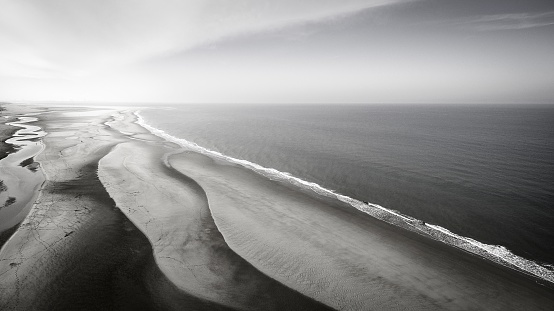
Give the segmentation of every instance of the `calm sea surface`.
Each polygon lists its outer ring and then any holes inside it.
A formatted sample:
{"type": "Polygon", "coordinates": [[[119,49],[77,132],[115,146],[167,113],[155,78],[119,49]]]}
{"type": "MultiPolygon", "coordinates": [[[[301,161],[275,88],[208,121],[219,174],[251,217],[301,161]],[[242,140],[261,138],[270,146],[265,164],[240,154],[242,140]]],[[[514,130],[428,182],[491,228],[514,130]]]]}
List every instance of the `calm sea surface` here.
{"type": "Polygon", "coordinates": [[[172,135],[233,157],[243,159],[288,173],[357,199],[378,204],[488,244],[502,245],[518,255],[541,262],[554,263],[554,106],[473,106],[413,105],[409,106],[351,105],[320,106],[314,105],[202,105],[189,105],[143,110],[141,114],[147,123],[172,135]]]}

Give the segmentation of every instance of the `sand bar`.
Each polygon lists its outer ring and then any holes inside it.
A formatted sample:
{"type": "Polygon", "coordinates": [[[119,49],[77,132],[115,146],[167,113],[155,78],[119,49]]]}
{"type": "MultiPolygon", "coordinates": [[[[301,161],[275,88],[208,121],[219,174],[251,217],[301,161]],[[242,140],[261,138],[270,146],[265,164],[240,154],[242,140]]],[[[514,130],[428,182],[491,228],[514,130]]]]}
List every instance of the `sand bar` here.
{"type": "Polygon", "coordinates": [[[242,310],[279,310],[295,308],[305,310],[322,310],[324,306],[292,290],[261,273],[246,261],[239,257],[228,247],[213,221],[204,192],[196,182],[169,168],[164,164],[166,156],[180,149],[177,145],[163,141],[157,137],[143,133],[132,128],[135,124],[129,124],[128,120],[134,120],[134,114],[108,124],[124,133],[134,132],[140,135],[132,136],[134,141],[120,144],[100,161],[99,170],[100,179],[119,207],[146,235],[153,246],[155,258],[162,271],[178,288],[197,297],[242,310]]]}

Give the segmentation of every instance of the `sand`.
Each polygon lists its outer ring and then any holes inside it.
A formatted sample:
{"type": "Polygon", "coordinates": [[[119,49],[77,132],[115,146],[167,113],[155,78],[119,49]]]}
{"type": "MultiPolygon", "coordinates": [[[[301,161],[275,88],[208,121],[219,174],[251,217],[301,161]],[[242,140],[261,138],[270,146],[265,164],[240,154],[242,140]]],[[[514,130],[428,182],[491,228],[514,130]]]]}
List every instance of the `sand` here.
{"type": "Polygon", "coordinates": [[[44,135],[40,128],[29,123],[35,119],[31,117],[16,117],[24,113],[33,113],[37,109],[27,109],[23,112],[16,109],[7,110],[0,106],[0,213],[0,248],[13,233],[19,223],[25,218],[37,197],[39,189],[44,181],[44,176],[38,168],[38,163],[33,161],[33,157],[42,151],[43,146],[39,138],[44,135]]]}
{"type": "Polygon", "coordinates": [[[26,218],[0,252],[0,310],[145,310],[154,309],[158,304],[160,294],[150,288],[164,288],[168,296],[175,297],[176,291],[157,268],[151,254],[151,247],[144,235],[118,210],[97,177],[97,162],[116,144],[121,141],[109,131],[103,123],[109,114],[87,119],[86,127],[74,122],[82,118],[64,116],[63,110],[50,109],[49,113],[41,116],[40,126],[49,133],[72,132],[74,136],[54,135],[43,138],[47,149],[37,157],[47,178],[34,205],[26,218]]]}
{"type": "Polygon", "coordinates": [[[39,189],[44,181],[44,176],[38,168],[38,163],[34,162],[33,157],[40,153],[44,147],[39,138],[45,134],[40,128],[31,124],[37,118],[29,117],[22,117],[16,121],[9,123],[18,130],[13,133],[11,138],[6,140],[6,144],[10,144],[15,150],[0,160],[0,180],[2,184],[0,188],[0,233],[14,227],[22,221],[28,213],[33,203],[36,199],[39,189]]]}
{"type": "Polygon", "coordinates": [[[45,151],[37,157],[46,178],[37,200],[26,218],[0,252],[0,310],[78,309],[83,310],[320,310],[330,308],[343,310],[550,310],[554,304],[554,290],[530,277],[433,240],[382,222],[341,203],[322,199],[263,177],[247,169],[185,150],[152,134],[135,123],[136,116],[128,109],[85,109],[49,108],[38,123],[49,135],[44,138],[45,151]]]}
{"type": "Polygon", "coordinates": [[[40,124],[47,132],[55,132],[57,128],[72,128],[84,136],[77,139],[68,139],[62,136],[44,138],[47,149],[37,157],[47,178],[34,205],[29,214],[0,252],[0,273],[2,278],[0,293],[0,310],[87,309],[92,305],[109,309],[117,300],[115,295],[108,293],[111,288],[105,285],[116,279],[110,276],[113,271],[129,264],[130,250],[119,250],[119,243],[148,251],[148,242],[125,232],[125,218],[118,216],[113,204],[96,177],[96,163],[115,142],[108,143],[86,137],[90,132],[99,137],[106,135],[102,128],[103,117],[91,121],[87,127],[76,128],[72,126],[73,119],[65,118],[60,112],[43,115],[40,124]]]}
{"type": "Polygon", "coordinates": [[[50,134],[44,140],[46,150],[37,157],[47,178],[36,203],[25,220],[0,252],[0,310],[80,309],[103,310],[225,310],[233,309],[256,310],[288,309],[325,310],[325,306],[277,282],[261,273],[227,247],[211,218],[205,199],[194,184],[164,169],[162,158],[163,154],[176,148],[129,121],[135,120],[130,112],[105,111],[101,113],[66,113],[64,109],[49,109],[38,124],[50,134]],[[117,180],[117,185],[107,182],[103,186],[98,177],[99,162],[106,165],[111,173],[123,178],[117,180]],[[116,204],[110,195],[119,200],[129,195],[133,199],[131,204],[116,204]],[[119,158],[119,153],[130,148],[132,157],[119,158]],[[138,161],[139,174],[130,176],[138,168],[133,161],[138,161]],[[147,208],[145,218],[139,216],[147,208]],[[139,176],[145,174],[146,184],[139,176]],[[117,131],[108,125],[119,126],[117,131]]]}
{"type": "MultiPolygon", "coordinates": [[[[120,144],[101,160],[98,171],[100,179],[119,207],[125,214],[149,239],[153,247],[156,260],[164,274],[180,289],[197,297],[242,310],[279,310],[295,308],[305,310],[324,310],[324,306],[292,290],[261,273],[251,265],[233,252],[226,244],[213,221],[204,192],[194,181],[164,166],[164,156],[178,150],[178,146],[163,141],[156,137],[139,132],[138,137],[133,136],[136,141],[120,144]]],[[[113,121],[109,124],[122,132],[137,131],[124,122],[113,121]]],[[[127,114],[126,119],[133,117],[127,114]]]]}

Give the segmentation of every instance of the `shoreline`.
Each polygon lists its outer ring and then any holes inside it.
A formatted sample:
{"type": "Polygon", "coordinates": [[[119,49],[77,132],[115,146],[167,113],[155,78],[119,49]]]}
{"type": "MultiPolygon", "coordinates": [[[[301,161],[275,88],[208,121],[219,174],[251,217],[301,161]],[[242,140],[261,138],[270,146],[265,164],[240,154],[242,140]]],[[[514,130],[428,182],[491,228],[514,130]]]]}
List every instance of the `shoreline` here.
{"type": "Polygon", "coordinates": [[[500,266],[439,242],[346,209],[299,193],[238,167],[189,152],[186,156],[174,156],[169,160],[173,167],[197,181],[206,191],[216,223],[232,248],[266,274],[272,275],[280,281],[337,309],[344,310],[362,310],[371,306],[378,309],[485,309],[489,310],[548,309],[552,302],[552,290],[537,284],[532,280],[513,270],[500,266]],[[257,198],[256,193],[262,194],[263,200],[257,198]],[[230,180],[234,181],[233,187],[229,187],[230,180]]]}
{"type": "Polygon", "coordinates": [[[48,177],[29,215],[0,253],[0,307],[47,309],[57,303],[68,308],[83,307],[125,309],[125,302],[133,301],[142,308],[177,310],[186,306],[200,310],[254,309],[275,310],[319,310],[327,308],[357,310],[376,309],[431,309],[548,310],[554,303],[554,288],[534,283],[537,279],[420,234],[386,223],[333,198],[309,195],[240,166],[191,151],[154,134],[138,123],[138,117],[131,108],[52,108],[38,122],[49,134],[45,139],[46,150],[37,158],[48,177]]]}
{"type": "Polygon", "coordinates": [[[397,227],[414,232],[424,237],[429,238],[499,265],[526,275],[549,287],[554,289],[554,276],[553,263],[542,263],[516,255],[501,245],[492,245],[483,243],[473,239],[456,234],[443,227],[425,222],[412,217],[376,204],[355,199],[326,188],[318,184],[279,171],[273,168],[264,167],[250,161],[236,158],[208,149],[182,138],[178,138],[146,123],[140,113],[138,109],[134,114],[137,118],[136,123],[162,139],[175,143],[186,149],[217,159],[235,164],[243,167],[269,179],[278,181],[282,184],[296,190],[315,197],[324,197],[332,201],[339,201],[347,205],[347,208],[352,208],[368,215],[397,227]]]}

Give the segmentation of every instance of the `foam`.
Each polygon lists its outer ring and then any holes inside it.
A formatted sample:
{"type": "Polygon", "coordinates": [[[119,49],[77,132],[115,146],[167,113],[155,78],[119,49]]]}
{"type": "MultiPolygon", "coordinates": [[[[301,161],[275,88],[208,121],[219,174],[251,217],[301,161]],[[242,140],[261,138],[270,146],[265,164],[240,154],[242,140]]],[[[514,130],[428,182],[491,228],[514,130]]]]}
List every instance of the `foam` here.
{"type": "Polygon", "coordinates": [[[542,265],[514,254],[503,246],[486,244],[467,237],[460,236],[440,226],[426,223],[422,221],[376,204],[363,202],[326,188],[316,183],[304,180],[294,176],[289,173],[279,171],[273,168],[268,168],[249,161],[228,156],[216,151],[205,148],[187,140],[173,136],[146,123],[140,114],[140,110],[133,113],[137,118],[135,123],[145,128],[155,135],[188,149],[208,156],[213,158],[240,165],[273,180],[289,183],[300,188],[309,190],[326,197],[336,199],[380,220],[418,233],[490,260],[502,265],[545,280],[554,283],[554,274],[553,267],[548,265],[542,265]]]}

